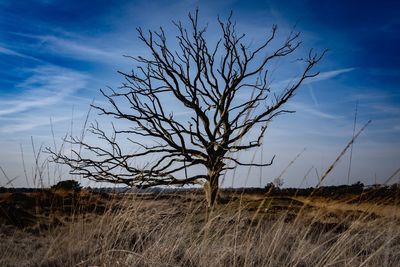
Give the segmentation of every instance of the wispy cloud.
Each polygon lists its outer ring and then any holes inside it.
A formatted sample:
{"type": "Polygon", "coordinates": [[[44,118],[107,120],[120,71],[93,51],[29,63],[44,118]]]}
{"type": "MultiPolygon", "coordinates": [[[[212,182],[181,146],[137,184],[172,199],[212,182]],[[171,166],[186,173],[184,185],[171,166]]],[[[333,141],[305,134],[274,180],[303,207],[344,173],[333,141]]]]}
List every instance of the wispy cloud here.
{"type": "Polygon", "coordinates": [[[43,46],[47,46],[50,49],[56,52],[76,56],[81,58],[85,58],[96,59],[100,61],[105,60],[115,59],[119,57],[122,57],[122,53],[118,55],[118,52],[110,51],[86,44],[81,43],[76,40],[68,39],[63,38],[54,36],[37,36],[41,41],[43,46]]]}
{"type": "Polygon", "coordinates": [[[355,93],[351,92],[349,96],[353,102],[357,100],[360,101],[370,101],[383,100],[387,99],[391,97],[392,96],[386,93],[388,92],[384,92],[377,90],[364,89],[362,93],[355,93]]]}
{"type": "Polygon", "coordinates": [[[385,114],[392,114],[396,115],[400,114],[400,107],[391,105],[387,103],[375,103],[369,106],[371,107],[371,108],[380,113],[385,114]]]}
{"type": "Polygon", "coordinates": [[[0,116],[9,115],[16,113],[27,111],[33,109],[55,104],[61,101],[67,96],[72,94],[80,89],[84,88],[86,85],[87,76],[79,72],[68,69],[52,66],[42,66],[33,70],[31,76],[16,87],[20,88],[23,92],[20,96],[16,95],[11,99],[0,101],[0,116]]]}
{"type": "MultiPolygon", "coordinates": [[[[342,68],[344,69],[340,69],[329,71],[321,72],[315,77],[305,80],[303,84],[310,84],[321,81],[330,79],[340,75],[341,74],[353,71],[356,68],[342,68]]],[[[280,88],[281,87],[285,87],[298,81],[298,78],[294,78],[290,79],[287,79],[271,84],[271,87],[276,87],[280,88]]]]}
{"type": "Polygon", "coordinates": [[[28,131],[38,127],[49,125],[52,123],[54,124],[72,119],[68,117],[57,117],[50,120],[50,118],[38,117],[34,117],[36,118],[32,118],[21,120],[17,122],[12,123],[2,127],[0,127],[0,133],[8,134],[13,133],[28,131]]]}
{"type": "Polygon", "coordinates": [[[314,117],[318,117],[324,119],[330,119],[335,120],[340,119],[340,116],[335,115],[325,112],[322,111],[318,109],[310,107],[310,105],[307,105],[299,103],[293,103],[295,104],[290,104],[289,107],[294,110],[295,110],[300,113],[306,113],[314,117]]]}
{"type": "Polygon", "coordinates": [[[353,71],[356,68],[345,68],[343,69],[339,69],[330,71],[322,72],[317,76],[309,79],[305,81],[305,84],[307,84],[325,80],[333,78],[340,75],[341,74],[353,71]]]}
{"type": "MultiPolygon", "coordinates": [[[[345,73],[353,71],[356,68],[342,68],[344,69],[340,69],[329,71],[318,73],[320,74],[315,77],[310,78],[306,80],[302,83],[308,87],[311,98],[316,106],[320,105],[319,104],[318,98],[316,96],[314,92],[314,88],[313,83],[321,81],[328,80],[335,77],[345,73]]],[[[286,86],[296,81],[297,80],[286,80],[285,82],[280,85],[284,85],[286,86]]]]}
{"type": "Polygon", "coordinates": [[[48,52],[61,56],[68,56],[80,60],[84,59],[87,60],[99,62],[104,62],[108,63],[123,60],[123,56],[126,51],[117,44],[108,42],[103,40],[99,43],[98,41],[82,37],[76,34],[70,33],[64,33],[43,35],[39,35],[15,32],[12,32],[12,34],[33,40],[36,42],[35,49],[43,49],[48,52]]]}
{"type": "Polygon", "coordinates": [[[40,61],[40,60],[34,57],[27,55],[24,54],[11,49],[9,49],[3,46],[0,46],[0,54],[8,55],[9,56],[14,56],[19,57],[36,61],[40,61]]]}

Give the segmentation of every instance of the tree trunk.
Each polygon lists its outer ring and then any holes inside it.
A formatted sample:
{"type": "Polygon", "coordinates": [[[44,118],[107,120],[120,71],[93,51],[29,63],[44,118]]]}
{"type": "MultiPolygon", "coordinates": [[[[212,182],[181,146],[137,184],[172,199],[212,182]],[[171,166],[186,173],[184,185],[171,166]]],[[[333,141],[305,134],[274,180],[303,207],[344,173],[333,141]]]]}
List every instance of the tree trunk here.
{"type": "Polygon", "coordinates": [[[214,205],[218,203],[219,189],[219,174],[212,171],[210,171],[208,176],[209,176],[207,187],[205,187],[207,200],[208,202],[208,207],[210,208],[214,206],[214,205]]]}

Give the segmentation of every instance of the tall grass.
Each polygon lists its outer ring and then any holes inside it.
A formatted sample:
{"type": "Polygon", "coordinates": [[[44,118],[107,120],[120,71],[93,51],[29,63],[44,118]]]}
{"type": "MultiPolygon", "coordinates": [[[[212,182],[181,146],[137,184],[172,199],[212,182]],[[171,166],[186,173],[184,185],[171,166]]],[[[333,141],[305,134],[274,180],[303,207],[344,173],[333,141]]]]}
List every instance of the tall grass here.
{"type": "Polygon", "coordinates": [[[228,203],[220,205],[208,214],[205,203],[196,195],[189,194],[164,196],[154,199],[137,195],[127,194],[122,199],[120,195],[110,202],[107,211],[102,215],[75,214],[73,219],[61,227],[47,230],[35,235],[17,231],[13,232],[12,239],[2,244],[0,252],[0,266],[7,266],[380,266],[397,266],[400,261],[400,232],[399,217],[382,217],[368,211],[355,213],[335,211],[324,208],[302,206],[297,203],[286,205],[265,201],[262,197],[256,200],[248,198],[244,195],[236,198],[232,197],[228,203]]]}

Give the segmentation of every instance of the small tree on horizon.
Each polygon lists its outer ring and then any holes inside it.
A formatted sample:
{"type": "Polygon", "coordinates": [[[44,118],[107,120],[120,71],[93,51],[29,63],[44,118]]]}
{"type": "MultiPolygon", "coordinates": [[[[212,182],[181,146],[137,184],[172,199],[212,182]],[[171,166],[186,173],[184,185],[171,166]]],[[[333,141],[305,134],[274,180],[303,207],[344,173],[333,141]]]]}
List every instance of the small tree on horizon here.
{"type": "Polygon", "coordinates": [[[157,31],[145,33],[141,28],[137,29],[139,38],[150,52],[150,56],[131,57],[138,65],[136,70],[129,73],[121,73],[125,80],[121,87],[108,93],[101,91],[110,104],[110,108],[93,105],[100,113],[130,123],[131,127],[117,130],[113,125],[111,136],[96,123],[91,125],[89,131],[105,142],[107,148],[89,144],[83,138],[73,137],[67,141],[79,147],[73,151],[73,156],[52,152],[55,161],[69,166],[72,173],[100,182],[119,183],[143,188],[160,185],[180,185],[195,184],[202,180],[206,182],[209,206],[213,206],[217,199],[221,174],[239,165],[264,167],[272,164],[274,157],[267,162],[258,164],[244,161],[235,157],[235,153],[260,147],[269,122],[276,116],[290,111],[283,109],[284,104],[292,97],[305,80],[319,75],[312,70],[322,58],[325,52],[319,55],[310,50],[306,58],[296,59],[303,68],[299,76],[293,79],[282,89],[277,92],[271,91],[270,64],[280,58],[288,56],[298,49],[301,43],[298,32],[292,32],[276,46],[277,25],[272,26],[271,32],[260,45],[252,49],[244,41],[245,34],[238,34],[231,14],[225,22],[218,18],[221,36],[215,45],[209,45],[206,36],[207,27],[200,27],[198,20],[198,10],[193,14],[189,13],[189,27],[185,27],[181,22],[173,22],[178,32],[176,37],[177,45],[175,50],[167,41],[167,36],[163,28],[157,31]],[[129,154],[117,139],[123,137],[138,149],[129,154]],[[132,161],[148,156],[154,158],[144,166],[135,166],[132,161]],[[186,117],[186,121],[173,113],[175,103],[179,104],[186,117]],[[138,137],[151,139],[151,145],[137,140],[138,137]],[[203,167],[204,172],[193,170],[199,166],[203,167]],[[82,156],[81,149],[89,154],[82,156]],[[229,162],[236,164],[230,167],[229,162]]]}
{"type": "Polygon", "coordinates": [[[74,180],[62,180],[64,181],[60,181],[56,184],[52,186],[51,185],[51,189],[58,190],[62,190],[78,192],[81,191],[82,188],[79,182],[74,180]]]}

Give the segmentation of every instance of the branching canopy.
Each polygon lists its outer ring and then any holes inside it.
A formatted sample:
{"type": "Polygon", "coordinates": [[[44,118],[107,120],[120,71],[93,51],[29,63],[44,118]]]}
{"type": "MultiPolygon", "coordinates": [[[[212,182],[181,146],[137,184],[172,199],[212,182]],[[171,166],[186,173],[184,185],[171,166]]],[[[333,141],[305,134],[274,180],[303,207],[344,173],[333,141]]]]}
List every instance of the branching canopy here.
{"type": "Polygon", "coordinates": [[[218,177],[225,171],[230,168],[227,162],[232,161],[238,165],[253,166],[267,166],[272,164],[273,159],[261,165],[242,161],[234,157],[232,153],[259,147],[269,122],[278,115],[289,111],[283,108],[286,102],[290,99],[305,80],[319,75],[313,69],[326,52],[318,55],[311,50],[305,59],[297,59],[304,63],[302,73],[277,94],[272,92],[270,87],[269,70],[271,61],[293,54],[300,46],[299,33],[293,32],[277,47],[271,43],[276,42],[277,27],[273,26],[271,32],[258,47],[253,48],[243,43],[245,35],[237,34],[235,24],[230,16],[225,23],[218,19],[222,35],[213,47],[207,42],[206,33],[207,27],[200,27],[198,21],[198,11],[189,15],[190,27],[186,28],[181,22],[173,22],[178,32],[176,37],[178,48],[172,50],[163,27],[154,32],[145,32],[138,27],[139,38],[150,51],[150,56],[131,57],[138,65],[137,69],[129,73],[121,73],[125,81],[119,89],[101,93],[109,100],[111,108],[93,106],[102,113],[130,123],[131,127],[123,130],[113,128],[111,137],[96,123],[91,126],[90,131],[108,144],[108,149],[87,144],[82,138],[73,137],[68,141],[79,146],[73,157],[53,152],[56,161],[71,166],[72,173],[96,180],[145,187],[157,185],[186,184],[194,183],[201,178],[205,178],[214,187],[218,187],[218,177]],[[128,135],[129,142],[140,149],[132,153],[125,153],[117,139],[121,135],[128,135]],[[173,112],[168,101],[171,97],[184,108],[188,119],[184,120],[173,112]],[[135,167],[131,161],[146,156],[157,158],[143,167],[135,167]],[[201,165],[208,171],[204,174],[182,175],[187,169],[201,165]],[[137,141],[137,137],[149,139],[154,142],[150,145],[137,141]],[[91,152],[93,156],[85,158],[80,153],[81,149],[91,152]]]}

